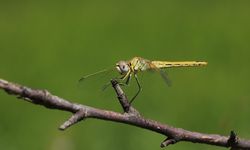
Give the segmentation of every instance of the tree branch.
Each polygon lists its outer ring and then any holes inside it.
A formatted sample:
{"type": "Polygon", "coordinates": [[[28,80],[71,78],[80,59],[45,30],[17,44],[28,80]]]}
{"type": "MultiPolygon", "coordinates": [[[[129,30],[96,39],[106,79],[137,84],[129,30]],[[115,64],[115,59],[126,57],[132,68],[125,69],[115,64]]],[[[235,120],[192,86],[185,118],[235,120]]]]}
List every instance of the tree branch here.
{"type": "Polygon", "coordinates": [[[128,124],[150,130],[161,134],[167,136],[166,140],[161,143],[161,147],[163,147],[180,142],[181,141],[186,141],[196,143],[200,143],[213,145],[225,147],[230,147],[233,149],[250,149],[250,140],[245,140],[237,137],[235,133],[232,130],[229,136],[223,136],[215,134],[206,134],[195,132],[190,131],[179,128],[175,128],[168,125],[153,120],[147,119],[140,115],[138,111],[130,105],[125,94],[117,82],[114,80],[111,81],[114,88],[117,94],[120,103],[125,113],[120,113],[112,111],[100,109],[80,104],[69,102],[69,101],[54,95],[45,90],[39,90],[16,84],[0,79],[0,88],[4,90],[11,95],[15,95],[21,99],[35,104],[44,106],[50,109],[56,109],[66,111],[73,113],[71,117],[59,127],[60,130],[64,130],[76,123],[77,123],[84,119],[89,118],[94,118],[111,121],[123,123],[128,124]]]}

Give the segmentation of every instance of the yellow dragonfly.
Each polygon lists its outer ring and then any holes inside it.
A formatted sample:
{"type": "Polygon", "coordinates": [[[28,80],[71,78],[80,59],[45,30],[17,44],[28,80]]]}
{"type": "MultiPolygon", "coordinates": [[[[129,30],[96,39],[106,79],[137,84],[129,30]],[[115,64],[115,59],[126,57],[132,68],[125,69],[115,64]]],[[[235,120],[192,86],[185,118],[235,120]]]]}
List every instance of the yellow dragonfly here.
{"type": "MultiPolygon", "coordinates": [[[[176,67],[186,67],[203,66],[207,65],[207,62],[201,61],[153,61],[139,57],[135,57],[130,60],[126,61],[122,60],[117,63],[115,68],[118,72],[121,75],[117,78],[114,79],[116,79],[123,85],[129,85],[129,83],[131,79],[131,77],[134,77],[138,86],[138,90],[137,92],[130,101],[130,105],[133,101],[138,95],[141,92],[142,88],[137,75],[140,71],[141,72],[149,70],[154,70],[160,73],[163,78],[166,82],[168,84],[170,84],[168,79],[165,73],[162,69],[176,67]]],[[[91,76],[108,71],[108,69],[104,69],[95,73],[87,75],[82,77],[79,81],[81,81],[91,76]]],[[[109,85],[111,84],[107,84],[107,86],[109,85]]]]}

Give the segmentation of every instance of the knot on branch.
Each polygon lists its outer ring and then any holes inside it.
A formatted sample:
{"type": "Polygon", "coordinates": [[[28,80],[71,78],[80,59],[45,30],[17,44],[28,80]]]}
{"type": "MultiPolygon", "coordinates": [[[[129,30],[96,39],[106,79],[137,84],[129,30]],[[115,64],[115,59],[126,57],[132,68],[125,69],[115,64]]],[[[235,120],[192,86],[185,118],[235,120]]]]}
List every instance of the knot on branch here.
{"type": "Polygon", "coordinates": [[[238,139],[237,134],[233,131],[231,131],[230,134],[229,138],[227,142],[228,147],[233,147],[237,145],[238,143],[238,139]]]}

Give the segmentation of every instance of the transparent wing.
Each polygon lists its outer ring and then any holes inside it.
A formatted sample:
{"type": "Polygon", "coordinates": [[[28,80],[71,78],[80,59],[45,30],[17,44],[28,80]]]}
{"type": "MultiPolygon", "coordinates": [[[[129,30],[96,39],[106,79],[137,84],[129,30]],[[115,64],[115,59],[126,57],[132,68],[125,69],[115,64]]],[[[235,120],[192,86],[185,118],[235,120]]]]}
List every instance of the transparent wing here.
{"type": "Polygon", "coordinates": [[[79,84],[80,88],[82,88],[90,90],[98,90],[102,89],[103,90],[107,88],[110,84],[111,79],[117,78],[116,77],[120,74],[114,69],[116,68],[110,68],[108,69],[104,69],[91,74],[88,74],[84,76],[79,79],[79,84]]]}
{"type": "Polygon", "coordinates": [[[168,76],[166,72],[165,71],[160,69],[153,64],[152,63],[150,64],[151,68],[152,69],[157,72],[159,72],[161,76],[165,82],[168,86],[171,86],[172,82],[171,84],[171,81],[168,76]]]}
{"type": "Polygon", "coordinates": [[[167,73],[163,70],[158,69],[157,71],[161,72],[160,73],[160,74],[164,80],[167,85],[170,86],[172,85],[171,80],[169,78],[167,73]]]}
{"type": "MultiPolygon", "coordinates": [[[[116,68],[108,68],[110,69],[106,69],[90,74],[88,74],[86,75],[81,78],[80,79],[77,85],[77,89],[79,96],[84,98],[85,101],[86,99],[91,106],[92,104],[90,103],[96,103],[96,101],[94,100],[112,99],[114,95],[114,93],[110,81],[120,75],[116,68]],[[93,100],[94,101],[89,101],[89,99],[93,100]],[[104,90],[105,88],[105,92],[103,92],[104,90]]],[[[108,104],[104,102],[106,101],[98,101],[98,104],[103,105],[108,104]]]]}
{"type": "Polygon", "coordinates": [[[79,82],[81,82],[88,78],[92,77],[96,77],[95,76],[100,74],[103,73],[108,73],[108,72],[113,70],[111,69],[104,69],[99,71],[98,71],[94,73],[85,75],[86,76],[82,76],[79,80],[79,82]]]}

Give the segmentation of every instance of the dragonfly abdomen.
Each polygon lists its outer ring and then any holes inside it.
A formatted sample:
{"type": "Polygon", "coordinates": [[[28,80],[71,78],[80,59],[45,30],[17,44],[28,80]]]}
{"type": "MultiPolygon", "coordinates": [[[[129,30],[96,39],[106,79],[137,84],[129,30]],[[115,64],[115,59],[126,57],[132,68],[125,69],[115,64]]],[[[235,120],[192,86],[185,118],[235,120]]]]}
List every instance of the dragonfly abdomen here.
{"type": "Polygon", "coordinates": [[[207,65],[207,62],[195,61],[182,61],[178,62],[162,61],[152,61],[151,63],[155,65],[158,68],[164,68],[179,67],[188,67],[199,66],[203,66],[207,65]]]}

